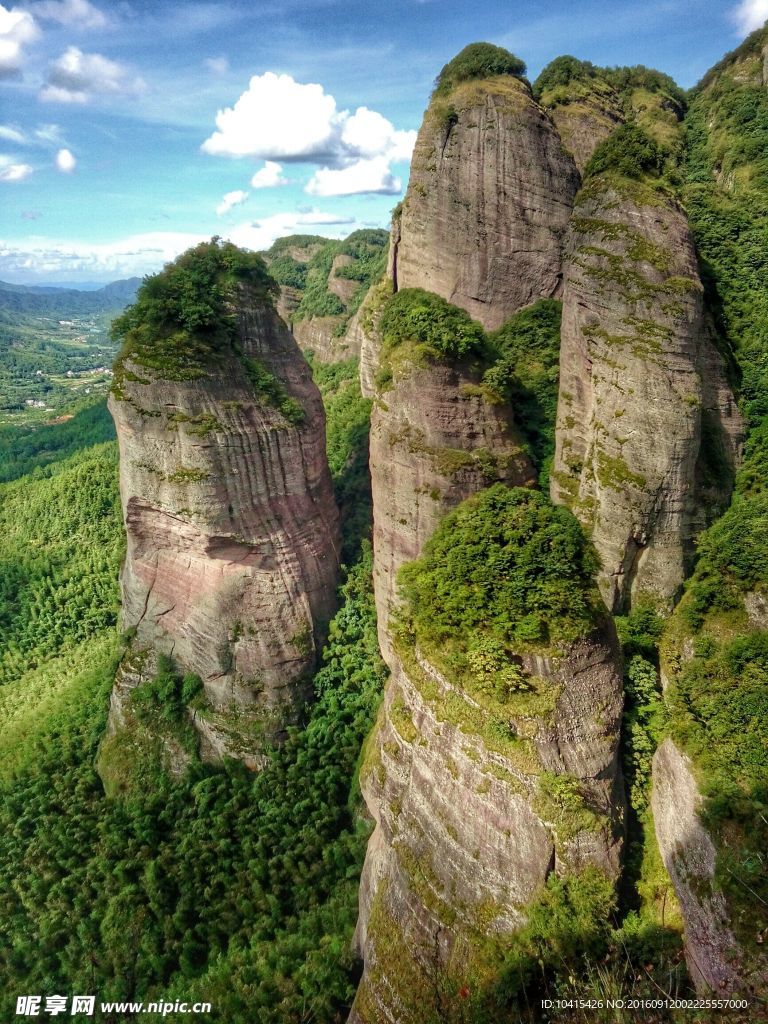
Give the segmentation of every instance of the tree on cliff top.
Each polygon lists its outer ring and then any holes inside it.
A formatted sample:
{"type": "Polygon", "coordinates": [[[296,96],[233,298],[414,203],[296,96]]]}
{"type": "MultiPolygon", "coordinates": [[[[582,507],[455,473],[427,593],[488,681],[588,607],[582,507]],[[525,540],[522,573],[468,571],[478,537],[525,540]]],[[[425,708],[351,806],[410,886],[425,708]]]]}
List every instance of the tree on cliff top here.
{"type": "Polygon", "coordinates": [[[233,340],[235,327],[231,306],[238,285],[247,285],[259,300],[271,304],[279,289],[260,256],[215,237],[186,251],[157,274],[145,278],[137,294],[136,301],[112,322],[112,339],[123,343],[116,365],[116,384],[119,388],[119,369],[127,355],[135,362],[154,369],[169,377],[197,376],[213,353],[220,352],[233,340]]]}
{"type": "Polygon", "coordinates": [[[507,50],[489,43],[477,42],[468,45],[443,67],[436,80],[433,95],[443,95],[448,93],[456,86],[464,81],[506,75],[522,78],[526,71],[525,62],[507,50]]]}
{"type": "Polygon", "coordinates": [[[113,336],[122,340],[132,331],[145,329],[159,335],[178,330],[193,332],[215,331],[219,329],[234,285],[239,282],[256,286],[266,296],[276,293],[276,286],[270,278],[265,264],[260,256],[215,237],[186,251],[157,274],[144,278],[136,299],[113,324],[113,336]]]}

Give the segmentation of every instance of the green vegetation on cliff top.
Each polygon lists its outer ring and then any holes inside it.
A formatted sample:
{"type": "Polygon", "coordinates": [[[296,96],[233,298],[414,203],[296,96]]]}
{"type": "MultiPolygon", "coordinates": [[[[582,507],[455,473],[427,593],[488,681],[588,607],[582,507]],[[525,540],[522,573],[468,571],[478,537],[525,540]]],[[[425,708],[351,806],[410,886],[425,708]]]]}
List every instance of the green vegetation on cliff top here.
{"type": "Polygon", "coordinates": [[[156,371],[162,376],[179,379],[199,376],[217,355],[232,349],[236,336],[235,314],[232,305],[239,287],[246,287],[257,301],[272,303],[278,290],[260,256],[215,238],[188,250],[158,274],[145,278],[134,302],[112,324],[113,338],[123,343],[116,365],[116,389],[125,359],[156,371]]]}
{"type": "Polygon", "coordinates": [[[465,660],[476,645],[486,642],[500,645],[510,657],[524,650],[561,650],[590,632],[596,621],[594,578],[598,565],[580,526],[568,509],[554,506],[539,492],[496,485],[470,498],[443,519],[418,560],[401,568],[399,580],[408,608],[408,625],[416,641],[434,646],[450,646],[460,660],[465,660]]]}
{"type": "Polygon", "coordinates": [[[616,67],[601,67],[569,55],[563,55],[550,62],[540,73],[533,85],[534,95],[546,106],[552,106],[586,96],[596,87],[607,84],[624,107],[631,109],[632,95],[635,90],[656,94],[671,102],[682,112],[686,103],[686,94],[669,75],[643,65],[616,67]]]}
{"type": "Polygon", "coordinates": [[[383,342],[381,361],[384,365],[393,357],[396,349],[406,344],[416,346],[416,350],[422,357],[451,361],[465,359],[482,354],[485,344],[483,328],[462,309],[448,302],[436,294],[417,288],[408,288],[396,292],[387,303],[380,318],[380,330],[383,342]]]}
{"type": "Polygon", "coordinates": [[[484,79],[502,76],[524,77],[526,70],[525,62],[504,48],[484,42],[476,42],[466,46],[442,68],[436,80],[433,96],[442,96],[447,94],[462,82],[475,79],[484,79]]]}

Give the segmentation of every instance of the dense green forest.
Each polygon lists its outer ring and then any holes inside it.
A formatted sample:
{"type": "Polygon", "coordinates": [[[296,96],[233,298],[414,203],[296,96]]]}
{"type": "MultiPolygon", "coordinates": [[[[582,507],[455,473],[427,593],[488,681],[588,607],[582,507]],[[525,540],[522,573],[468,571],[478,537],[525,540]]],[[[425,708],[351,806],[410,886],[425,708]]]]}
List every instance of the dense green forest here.
{"type": "Polygon", "coordinates": [[[105,395],[110,383],[110,369],[117,349],[109,335],[110,321],[134,298],[139,279],[115,282],[95,291],[31,288],[0,283],[0,429],[6,425],[31,426],[44,424],[55,415],[71,415],[75,409],[105,395]]]}

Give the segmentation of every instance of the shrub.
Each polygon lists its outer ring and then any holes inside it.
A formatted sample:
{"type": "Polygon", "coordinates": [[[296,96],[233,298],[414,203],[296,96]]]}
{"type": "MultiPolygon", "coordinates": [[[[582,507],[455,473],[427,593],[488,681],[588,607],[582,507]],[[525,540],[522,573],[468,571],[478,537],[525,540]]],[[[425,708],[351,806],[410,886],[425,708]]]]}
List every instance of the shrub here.
{"type": "Polygon", "coordinates": [[[553,299],[542,299],[514,314],[500,329],[489,336],[489,346],[497,354],[497,360],[486,372],[483,379],[485,384],[511,403],[518,424],[527,441],[532,459],[539,473],[542,489],[546,489],[546,472],[554,454],[559,372],[561,312],[563,304],[553,299]]]}
{"type": "Polygon", "coordinates": [[[583,61],[569,55],[563,55],[550,62],[542,71],[536,80],[533,87],[534,95],[538,97],[547,90],[566,85],[573,81],[579,81],[595,77],[600,70],[588,61],[583,61]]]}
{"type": "Polygon", "coordinates": [[[127,357],[170,377],[198,376],[212,357],[233,343],[235,332],[235,321],[231,306],[238,285],[246,285],[255,290],[261,300],[271,302],[278,290],[261,257],[215,237],[188,250],[157,274],[144,279],[135,302],[112,322],[112,338],[123,343],[117,366],[127,357]]]}
{"type": "Polygon", "coordinates": [[[305,419],[305,412],[299,401],[289,395],[283,383],[261,362],[255,359],[245,357],[243,361],[247,375],[257,396],[269,405],[275,407],[292,425],[301,425],[305,419]]]}
{"type": "Polygon", "coordinates": [[[515,650],[569,643],[588,632],[595,618],[591,599],[596,560],[577,521],[567,509],[553,506],[542,493],[498,484],[467,500],[442,520],[419,560],[402,567],[399,577],[401,591],[407,602],[411,627],[418,641],[439,645],[449,641],[463,651],[477,650],[482,636],[493,640],[492,653],[498,659],[500,644],[508,657],[515,650]]]}
{"type": "Polygon", "coordinates": [[[385,345],[389,349],[406,342],[410,342],[425,346],[433,356],[455,359],[477,354],[484,349],[485,337],[482,327],[463,310],[449,303],[438,295],[419,289],[412,288],[399,291],[389,300],[382,314],[380,326],[385,345]]]}
{"type": "Polygon", "coordinates": [[[443,95],[449,93],[455,86],[467,80],[487,78],[506,75],[520,78],[525,75],[526,65],[522,60],[503,48],[485,42],[477,42],[467,46],[443,67],[437,78],[433,95],[443,95]]]}
{"type": "Polygon", "coordinates": [[[635,124],[627,123],[614,130],[611,135],[596,148],[585,169],[585,178],[609,171],[618,173],[626,177],[639,179],[647,175],[658,176],[662,172],[664,160],[662,152],[654,140],[635,124]]]}
{"type": "Polygon", "coordinates": [[[269,263],[269,273],[279,284],[301,290],[305,288],[307,280],[307,264],[296,261],[288,252],[283,252],[269,263]]]}

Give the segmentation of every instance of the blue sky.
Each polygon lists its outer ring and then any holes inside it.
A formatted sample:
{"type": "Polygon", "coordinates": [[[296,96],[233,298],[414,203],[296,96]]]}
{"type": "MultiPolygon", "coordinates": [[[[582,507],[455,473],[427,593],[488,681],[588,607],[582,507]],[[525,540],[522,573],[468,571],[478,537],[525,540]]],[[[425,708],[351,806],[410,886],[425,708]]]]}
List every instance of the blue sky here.
{"type": "Polygon", "coordinates": [[[645,64],[665,70],[686,88],[768,16],[768,0],[632,0],[538,0],[378,0],[235,0],[181,4],[140,0],[32,0],[0,7],[0,279],[21,282],[101,281],[150,272],[197,240],[219,234],[253,248],[267,247],[275,237],[297,231],[340,237],[361,226],[385,226],[407,182],[409,155],[434,78],[441,66],[468,42],[482,39],[508,47],[527,62],[531,79],[554,57],[567,52],[599,64],[645,64]]]}

